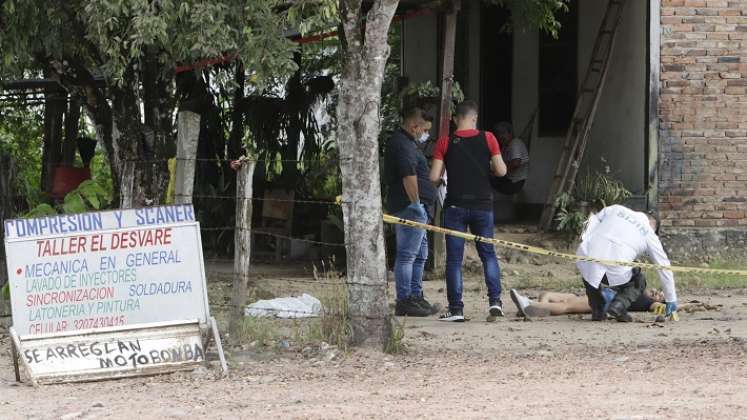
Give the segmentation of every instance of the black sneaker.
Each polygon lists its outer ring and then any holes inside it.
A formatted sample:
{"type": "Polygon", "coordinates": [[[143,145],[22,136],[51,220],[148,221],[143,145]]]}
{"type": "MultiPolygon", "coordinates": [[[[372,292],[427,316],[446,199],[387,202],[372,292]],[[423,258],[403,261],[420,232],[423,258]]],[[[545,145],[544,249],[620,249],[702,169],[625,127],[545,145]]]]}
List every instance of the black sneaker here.
{"type": "Polygon", "coordinates": [[[418,304],[413,298],[408,298],[403,300],[397,301],[395,309],[395,316],[404,316],[425,317],[431,315],[430,309],[427,309],[418,304]]]}
{"type": "Polygon", "coordinates": [[[430,312],[430,315],[433,315],[441,311],[441,304],[432,304],[427,301],[423,295],[419,297],[415,297],[411,298],[413,302],[430,312]]]}
{"type": "Polygon", "coordinates": [[[605,321],[606,317],[606,315],[602,307],[591,306],[592,312],[592,316],[591,320],[597,322],[605,321]]]}
{"type": "Polygon", "coordinates": [[[465,322],[465,318],[463,314],[463,309],[450,309],[439,317],[439,321],[454,322],[465,322]]]}
{"type": "Polygon", "coordinates": [[[633,320],[631,316],[626,309],[623,304],[617,301],[613,301],[609,306],[606,313],[619,322],[632,322],[633,320]]]}
{"type": "Polygon", "coordinates": [[[503,317],[504,313],[502,307],[502,303],[500,300],[496,300],[498,301],[491,302],[489,308],[489,314],[494,317],[503,317]]]}

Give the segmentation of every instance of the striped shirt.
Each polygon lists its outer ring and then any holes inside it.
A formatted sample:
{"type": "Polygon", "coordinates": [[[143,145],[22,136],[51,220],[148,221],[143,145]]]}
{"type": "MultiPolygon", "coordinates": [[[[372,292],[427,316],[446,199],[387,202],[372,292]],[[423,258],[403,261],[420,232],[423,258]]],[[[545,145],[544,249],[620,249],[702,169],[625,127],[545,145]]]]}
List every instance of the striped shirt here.
{"type": "Polygon", "coordinates": [[[521,166],[513,170],[510,170],[506,177],[513,182],[518,182],[526,180],[529,174],[529,153],[524,143],[519,138],[514,138],[511,142],[505,149],[502,154],[504,160],[507,164],[512,161],[517,159],[521,160],[521,166]]]}

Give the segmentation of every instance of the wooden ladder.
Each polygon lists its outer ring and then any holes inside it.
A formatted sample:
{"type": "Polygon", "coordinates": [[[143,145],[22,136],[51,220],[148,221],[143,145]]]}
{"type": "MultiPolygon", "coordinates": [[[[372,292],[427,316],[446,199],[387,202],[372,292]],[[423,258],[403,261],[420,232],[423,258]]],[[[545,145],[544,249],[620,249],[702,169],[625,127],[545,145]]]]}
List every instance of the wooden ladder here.
{"type": "Polygon", "coordinates": [[[545,202],[539,226],[546,231],[551,227],[556,208],[555,203],[558,196],[564,192],[572,192],[593,122],[597,107],[608,72],[610,59],[625,6],[627,0],[609,0],[606,11],[596,38],[590,62],[579,90],[577,102],[561,153],[549,193],[545,202]]]}

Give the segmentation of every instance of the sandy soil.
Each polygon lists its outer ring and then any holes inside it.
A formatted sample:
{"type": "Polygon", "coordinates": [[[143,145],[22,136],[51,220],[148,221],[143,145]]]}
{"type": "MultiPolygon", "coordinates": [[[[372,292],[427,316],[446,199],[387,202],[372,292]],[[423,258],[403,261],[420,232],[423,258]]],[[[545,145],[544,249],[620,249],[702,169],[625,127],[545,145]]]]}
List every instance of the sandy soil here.
{"type": "MultiPolygon", "coordinates": [[[[681,301],[696,300],[722,306],[717,310],[683,313],[680,323],[654,324],[650,314],[636,314],[637,323],[591,323],[588,317],[564,316],[526,322],[516,317],[510,299],[503,299],[509,316],[492,323],[485,320],[486,304],[480,277],[472,273],[465,283],[466,314],[473,318],[465,324],[441,323],[433,318],[404,320],[408,353],[392,357],[373,350],[356,350],[346,354],[332,350],[302,352],[300,348],[260,353],[229,348],[231,371],[225,379],[218,376],[216,367],[164,376],[93,383],[48,386],[38,389],[14,382],[7,337],[0,332],[0,419],[39,419],[280,418],[590,418],[637,419],[746,418],[747,406],[747,294],[745,290],[725,290],[705,293],[681,291],[681,301]]],[[[283,270],[265,271],[256,283],[275,294],[314,290],[306,274],[283,270]]],[[[522,273],[537,277],[549,271],[552,277],[574,276],[567,264],[537,264],[531,260],[506,264],[505,288],[522,284],[522,273]]],[[[212,267],[211,301],[221,300],[226,284],[226,267],[212,267]]],[[[427,295],[432,301],[444,301],[442,281],[425,282],[427,295]]]]}

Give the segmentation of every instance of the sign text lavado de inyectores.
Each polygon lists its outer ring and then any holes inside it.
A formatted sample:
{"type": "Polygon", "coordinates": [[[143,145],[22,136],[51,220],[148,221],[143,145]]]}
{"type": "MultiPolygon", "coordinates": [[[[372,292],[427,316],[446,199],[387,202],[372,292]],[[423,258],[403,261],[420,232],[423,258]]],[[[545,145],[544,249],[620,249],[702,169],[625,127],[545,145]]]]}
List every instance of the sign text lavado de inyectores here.
{"type": "MultiPolygon", "coordinates": [[[[164,325],[164,335],[178,320],[194,324],[196,333],[210,321],[199,227],[192,205],[176,205],[28,219],[8,220],[4,222],[7,260],[13,319],[13,332],[21,343],[34,341],[35,350],[30,354],[19,349],[26,365],[33,373],[35,366],[40,374],[62,374],[71,371],[100,370],[112,370],[121,376],[126,369],[147,370],[148,366],[162,370],[170,364],[187,361],[181,356],[176,359],[160,357],[162,351],[168,353],[173,349],[159,348],[158,333],[154,333],[153,326],[164,325]],[[117,327],[129,332],[142,331],[139,326],[148,330],[149,350],[156,358],[138,354],[138,337],[116,337],[117,327]],[[126,346],[132,359],[127,363],[114,363],[101,352],[126,346]],[[105,332],[111,343],[97,342],[96,330],[105,332]],[[74,344],[60,345],[60,336],[77,338],[74,344]],[[53,338],[56,345],[44,351],[42,340],[53,338]],[[77,337],[76,331],[88,338],[77,337]]],[[[186,352],[196,362],[204,361],[204,350],[190,337],[186,352]]],[[[162,337],[169,346],[175,346],[174,337],[162,337]]],[[[186,336],[183,327],[179,332],[180,337],[186,336]]]]}

